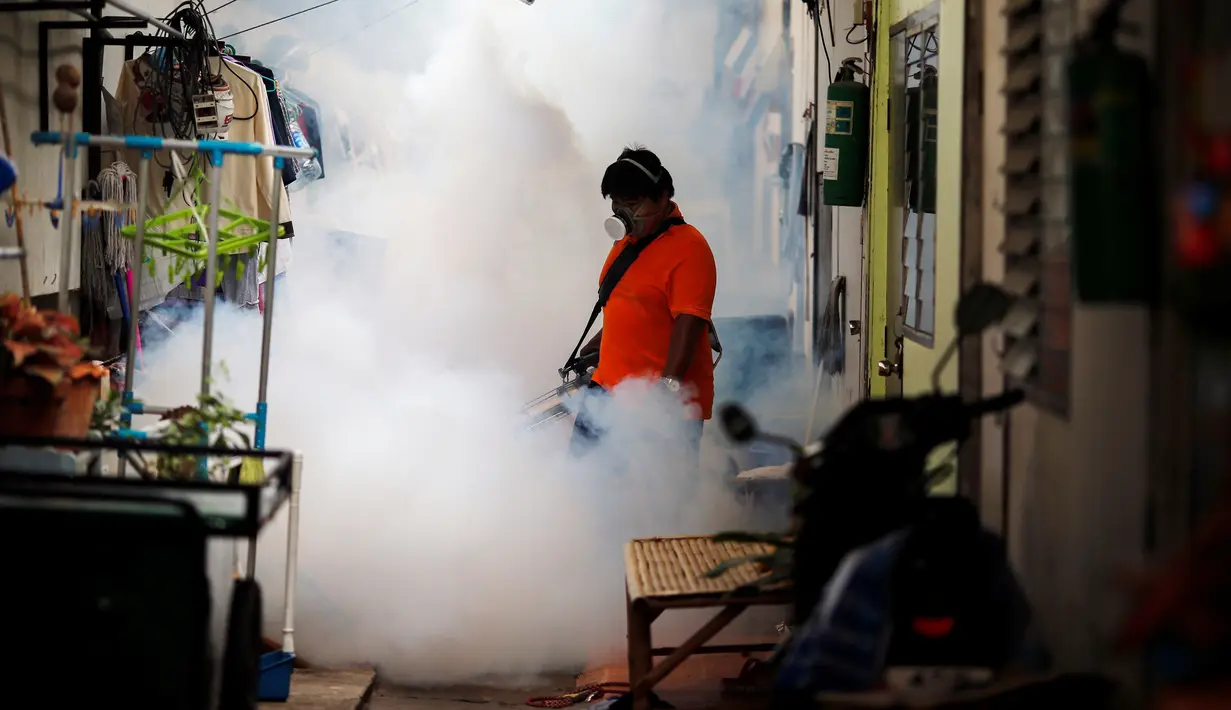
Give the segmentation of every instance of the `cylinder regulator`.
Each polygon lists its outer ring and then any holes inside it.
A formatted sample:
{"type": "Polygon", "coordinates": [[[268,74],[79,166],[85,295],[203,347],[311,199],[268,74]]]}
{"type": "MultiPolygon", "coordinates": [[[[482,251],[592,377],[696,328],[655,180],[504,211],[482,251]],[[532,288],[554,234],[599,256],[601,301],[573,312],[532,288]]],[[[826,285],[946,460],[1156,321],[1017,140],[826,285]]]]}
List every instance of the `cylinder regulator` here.
{"type": "Polygon", "coordinates": [[[822,158],[823,190],[822,196],[825,204],[832,206],[863,206],[866,194],[866,177],[869,148],[870,87],[856,79],[865,72],[858,58],[847,58],[842,64],[827,92],[826,132],[822,158]]]}

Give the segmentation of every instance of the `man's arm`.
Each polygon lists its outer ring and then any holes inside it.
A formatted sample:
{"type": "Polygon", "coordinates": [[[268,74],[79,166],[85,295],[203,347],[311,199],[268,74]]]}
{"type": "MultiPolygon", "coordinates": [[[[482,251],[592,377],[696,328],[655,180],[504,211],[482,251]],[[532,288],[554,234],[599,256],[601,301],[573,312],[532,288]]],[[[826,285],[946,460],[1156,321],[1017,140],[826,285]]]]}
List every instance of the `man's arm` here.
{"type": "Polygon", "coordinates": [[[697,238],[671,274],[667,291],[669,308],[675,319],[670,339],[666,363],[662,374],[664,378],[682,379],[689,368],[703,338],[707,336],[716,289],[716,267],[712,252],[703,238],[697,238]]]}
{"type": "Polygon", "coordinates": [[[690,367],[697,348],[698,341],[707,334],[709,321],[691,314],[682,314],[675,319],[670,338],[667,361],[662,374],[664,378],[681,380],[690,367]]]}
{"type": "Polygon", "coordinates": [[[599,350],[601,345],[602,332],[601,328],[578,352],[578,356],[584,356],[590,354],[599,350]]]}

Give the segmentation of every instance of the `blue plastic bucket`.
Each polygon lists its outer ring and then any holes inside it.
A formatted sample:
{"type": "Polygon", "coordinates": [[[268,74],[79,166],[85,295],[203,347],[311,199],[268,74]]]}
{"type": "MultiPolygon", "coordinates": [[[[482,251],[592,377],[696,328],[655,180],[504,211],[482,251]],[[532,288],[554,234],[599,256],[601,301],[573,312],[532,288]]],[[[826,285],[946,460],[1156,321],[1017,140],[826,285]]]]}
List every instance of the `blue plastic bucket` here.
{"type": "Polygon", "coordinates": [[[294,666],[295,654],[281,651],[273,651],[263,654],[260,658],[260,670],[258,690],[258,700],[265,702],[283,702],[288,699],[294,666]]]}

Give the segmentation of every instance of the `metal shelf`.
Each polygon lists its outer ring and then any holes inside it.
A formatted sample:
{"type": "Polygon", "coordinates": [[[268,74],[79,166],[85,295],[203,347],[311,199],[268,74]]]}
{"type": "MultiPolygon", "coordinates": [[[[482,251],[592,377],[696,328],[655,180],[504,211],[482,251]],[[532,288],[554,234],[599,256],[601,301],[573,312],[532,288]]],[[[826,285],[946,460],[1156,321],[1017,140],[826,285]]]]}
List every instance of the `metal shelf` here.
{"type": "Polygon", "coordinates": [[[10,467],[0,470],[0,507],[6,494],[36,495],[47,500],[62,498],[65,505],[89,505],[111,501],[149,501],[151,514],[161,514],[168,502],[186,503],[199,514],[212,536],[254,538],[291,497],[294,472],[299,460],[290,452],[189,447],[125,440],[85,440],[37,437],[0,437],[0,446],[67,449],[94,460],[106,452],[227,458],[258,458],[267,461],[266,481],[259,485],[228,484],[203,480],[180,481],[109,477],[97,475],[66,475],[60,472],[46,472],[10,467]]]}

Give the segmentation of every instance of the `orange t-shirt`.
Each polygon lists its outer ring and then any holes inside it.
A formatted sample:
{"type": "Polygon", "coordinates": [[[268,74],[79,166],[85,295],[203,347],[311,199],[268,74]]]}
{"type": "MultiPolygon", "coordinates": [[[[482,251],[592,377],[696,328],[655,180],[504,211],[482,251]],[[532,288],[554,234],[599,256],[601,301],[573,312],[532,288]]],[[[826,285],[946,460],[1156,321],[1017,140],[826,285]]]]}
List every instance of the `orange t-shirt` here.
{"type": "MultiPolygon", "coordinates": [[[[665,366],[675,317],[686,314],[711,321],[717,281],[715,260],[707,241],[695,227],[685,224],[671,227],[646,248],[631,265],[612,293],[604,309],[599,364],[593,375],[593,382],[609,389],[630,378],[659,378],[665,366]]],[[[694,356],[682,383],[703,420],[711,418],[714,395],[713,365],[708,334],[699,339],[694,356]]],[[[633,241],[626,236],[613,246],[600,275],[600,283],[615,259],[633,241]]],[[[679,209],[674,207],[671,216],[680,217],[679,209]]]]}

